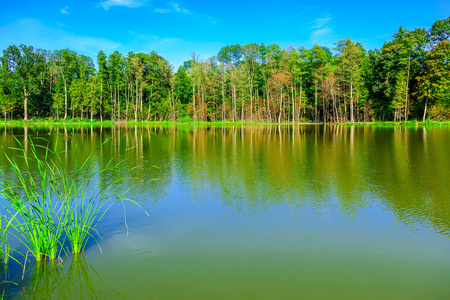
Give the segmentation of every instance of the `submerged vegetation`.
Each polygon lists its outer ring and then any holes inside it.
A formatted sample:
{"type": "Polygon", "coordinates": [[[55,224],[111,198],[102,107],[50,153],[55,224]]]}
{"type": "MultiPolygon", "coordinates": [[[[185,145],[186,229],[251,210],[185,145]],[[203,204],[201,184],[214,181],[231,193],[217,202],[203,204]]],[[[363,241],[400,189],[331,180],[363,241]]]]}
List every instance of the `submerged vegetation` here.
{"type": "MultiPolygon", "coordinates": [[[[116,162],[112,157],[104,166],[99,164],[94,150],[82,163],[76,160],[71,162],[72,167],[68,169],[62,151],[58,150],[58,142],[52,143],[47,140],[38,138],[30,138],[21,143],[16,139],[20,147],[11,149],[19,153],[13,155],[4,154],[11,167],[10,171],[1,169],[0,194],[5,200],[1,202],[2,214],[0,219],[8,225],[1,231],[2,255],[3,259],[7,262],[8,254],[6,240],[7,234],[11,234],[21,242],[26,248],[35,258],[38,263],[44,260],[54,261],[69,251],[68,245],[74,254],[83,252],[97,225],[113,202],[106,202],[111,198],[124,200],[123,196],[130,188],[125,189],[121,188],[123,175],[127,170],[123,160],[116,162]]],[[[96,150],[100,148],[107,142],[103,142],[96,150]]]]}
{"type": "Polygon", "coordinates": [[[0,109],[5,120],[42,118],[72,120],[110,120],[116,122],[140,121],[205,122],[268,122],[272,123],[331,122],[335,123],[387,121],[432,120],[440,121],[450,119],[450,17],[435,22],[428,31],[422,28],[410,30],[400,27],[380,49],[366,51],[362,44],[347,38],[336,42],[334,50],[315,44],[311,49],[290,47],[282,50],[279,45],[250,44],[225,46],[213,57],[202,60],[195,54],[175,72],[169,62],[153,51],[149,54],[130,52],[125,56],[116,51],[108,56],[102,50],[97,54],[97,70],[92,59],[68,49],[50,51],[23,45],[13,45],[4,50],[1,58],[0,85],[0,109]]]}

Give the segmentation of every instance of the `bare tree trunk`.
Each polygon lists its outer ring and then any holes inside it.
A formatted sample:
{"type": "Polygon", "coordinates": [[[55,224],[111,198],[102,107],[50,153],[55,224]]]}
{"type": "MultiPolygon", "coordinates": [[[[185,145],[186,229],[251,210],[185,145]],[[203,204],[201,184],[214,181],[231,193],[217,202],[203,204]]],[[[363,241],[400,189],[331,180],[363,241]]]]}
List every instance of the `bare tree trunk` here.
{"type": "Polygon", "coordinates": [[[126,103],[126,122],[128,122],[129,110],[129,106],[130,90],[130,86],[128,81],[127,80],[127,85],[126,89],[127,93],[125,94],[127,94],[126,103]]]}
{"type": "Polygon", "coordinates": [[[117,119],[120,123],[121,120],[121,116],[120,105],[120,86],[118,86],[118,112],[117,119]]]}
{"type": "Polygon", "coordinates": [[[137,78],[135,83],[136,87],[135,101],[134,105],[135,104],[134,110],[135,114],[135,122],[137,122],[137,118],[138,102],[138,83],[137,78]]]}
{"type": "Polygon", "coordinates": [[[345,117],[345,121],[349,120],[347,118],[348,113],[347,112],[347,103],[345,93],[344,96],[344,107],[345,117]]]}
{"type": "Polygon", "coordinates": [[[100,101],[100,117],[101,121],[103,121],[103,117],[102,104],[102,94],[103,96],[102,87],[103,87],[102,82],[102,78],[101,80],[101,86],[100,101]]]}
{"type": "Polygon", "coordinates": [[[170,89],[168,89],[169,104],[170,114],[170,118],[173,123],[173,121],[172,117],[173,113],[172,103],[170,89]]]}
{"type": "Polygon", "coordinates": [[[252,113],[253,111],[253,99],[252,95],[253,91],[253,78],[251,78],[250,83],[250,110],[251,120],[249,121],[253,122],[253,117],[252,119],[253,115],[252,113]]]}
{"type": "Polygon", "coordinates": [[[326,98],[325,99],[325,95],[324,80],[322,76],[322,82],[321,86],[322,94],[322,99],[323,115],[323,119],[324,123],[328,122],[328,102],[326,98]]]}
{"type": "Polygon", "coordinates": [[[236,122],[236,117],[237,119],[236,112],[236,87],[233,83],[233,122],[236,122]]]}
{"type": "Polygon", "coordinates": [[[149,121],[151,109],[151,105],[149,104],[148,112],[147,117],[147,121],[149,121]]]}
{"type": "Polygon", "coordinates": [[[28,95],[27,90],[25,84],[24,85],[24,120],[28,120],[28,95]]]}
{"type": "Polygon", "coordinates": [[[222,84],[222,122],[226,121],[225,120],[225,97],[224,86],[224,82],[225,78],[224,80],[225,73],[223,73],[222,84]]]}
{"type": "Polygon", "coordinates": [[[204,120],[203,101],[203,95],[201,79],[197,87],[197,91],[196,96],[198,96],[197,103],[197,119],[200,123],[201,122],[204,120]]]}
{"type": "Polygon", "coordinates": [[[152,79],[151,89],[150,91],[149,106],[147,117],[147,121],[149,121],[150,117],[151,109],[151,102],[150,102],[152,98],[153,94],[153,81],[152,79]]]}
{"type": "Polygon", "coordinates": [[[332,119],[333,117],[333,122],[336,122],[337,118],[336,101],[334,93],[334,87],[332,84],[331,88],[330,93],[331,91],[332,103],[333,116],[332,119]]]}
{"type": "Polygon", "coordinates": [[[113,89],[110,83],[109,87],[110,85],[110,102],[113,106],[111,115],[111,119],[114,120],[114,109],[113,94],[113,89]]]}
{"type": "Polygon", "coordinates": [[[353,123],[355,122],[354,117],[354,113],[353,96],[353,74],[351,74],[350,79],[350,107],[351,119],[351,123],[353,123]]]}
{"type": "Polygon", "coordinates": [[[207,119],[207,117],[206,113],[207,109],[205,97],[205,88],[202,84],[202,94],[201,92],[202,96],[201,98],[202,100],[202,120],[204,123],[207,119]]]}
{"type": "Polygon", "coordinates": [[[144,96],[143,98],[142,86],[142,82],[141,82],[140,86],[139,90],[140,88],[140,94],[142,94],[138,97],[141,99],[141,110],[140,117],[141,115],[140,119],[142,122],[142,112],[144,108],[144,103],[143,105],[144,101],[143,100],[144,96]]]}
{"type": "Polygon", "coordinates": [[[406,122],[408,119],[408,97],[409,87],[410,71],[410,67],[411,55],[409,55],[408,65],[407,80],[406,90],[405,101],[405,114],[404,116],[406,122]]]}
{"type": "Polygon", "coordinates": [[[299,106],[300,104],[299,111],[299,119],[301,115],[302,101],[302,77],[300,80],[300,101],[299,106]]]}
{"type": "Polygon", "coordinates": [[[176,116],[175,102],[174,93],[174,88],[172,84],[171,88],[172,96],[172,103],[173,111],[172,122],[175,122],[176,116]]]}
{"type": "Polygon", "coordinates": [[[427,110],[427,106],[428,100],[427,98],[425,105],[425,107],[423,117],[423,122],[425,122],[427,110]]]}
{"type": "Polygon", "coordinates": [[[278,123],[281,123],[282,108],[283,102],[283,91],[281,88],[281,95],[279,109],[280,110],[279,114],[278,123]]]}
{"type": "Polygon", "coordinates": [[[195,123],[196,121],[196,101],[195,97],[196,99],[195,94],[195,84],[193,84],[193,88],[192,92],[193,98],[193,119],[195,123]]]}
{"type": "Polygon", "coordinates": [[[291,89],[292,105],[292,123],[296,122],[295,121],[294,119],[295,115],[295,104],[294,89],[293,84],[291,84],[291,89]]]}
{"type": "Polygon", "coordinates": [[[269,122],[273,121],[272,120],[271,116],[270,103],[270,97],[269,88],[268,88],[266,83],[266,87],[267,93],[266,91],[267,97],[267,106],[269,117],[269,122]]]}
{"type": "Polygon", "coordinates": [[[113,105],[113,107],[111,117],[112,121],[116,121],[115,120],[116,115],[115,117],[116,112],[115,107],[116,109],[116,103],[117,95],[116,86],[114,86],[112,91],[111,92],[111,97],[113,105]]]}
{"type": "Polygon", "coordinates": [[[68,104],[67,101],[68,103],[67,94],[67,84],[65,78],[63,77],[64,84],[65,94],[65,110],[64,119],[68,118],[67,117],[67,109],[68,104]]]}
{"type": "Polygon", "coordinates": [[[314,111],[315,117],[315,123],[319,122],[318,121],[317,105],[317,82],[315,82],[315,113],[314,111]]]}
{"type": "Polygon", "coordinates": [[[241,122],[245,121],[244,120],[244,93],[242,88],[241,90],[241,122]]]}

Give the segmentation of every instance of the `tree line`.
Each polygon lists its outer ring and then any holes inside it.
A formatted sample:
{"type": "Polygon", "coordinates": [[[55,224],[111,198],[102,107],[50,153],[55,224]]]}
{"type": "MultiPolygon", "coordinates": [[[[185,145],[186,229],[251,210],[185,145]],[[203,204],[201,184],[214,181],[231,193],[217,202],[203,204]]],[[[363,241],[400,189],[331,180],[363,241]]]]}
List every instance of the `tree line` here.
{"type": "Polygon", "coordinates": [[[381,49],[365,50],[363,45],[348,38],[336,42],[333,50],[316,44],[311,49],[290,47],[283,49],[278,45],[250,44],[225,46],[213,57],[202,61],[195,53],[175,72],[169,62],[153,51],[149,54],[131,52],[124,56],[117,51],[108,56],[101,50],[97,56],[97,68],[91,58],[68,49],[50,51],[23,45],[12,45],[2,52],[0,76],[0,110],[5,120],[14,119],[50,118],[63,119],[72,118],[123,121],[178,121],[285,122],[353,122],[427,120],[450,120],[450,17],[435,22],[429,30],[422,29],[408,30],[401,27],[381,49]]]}

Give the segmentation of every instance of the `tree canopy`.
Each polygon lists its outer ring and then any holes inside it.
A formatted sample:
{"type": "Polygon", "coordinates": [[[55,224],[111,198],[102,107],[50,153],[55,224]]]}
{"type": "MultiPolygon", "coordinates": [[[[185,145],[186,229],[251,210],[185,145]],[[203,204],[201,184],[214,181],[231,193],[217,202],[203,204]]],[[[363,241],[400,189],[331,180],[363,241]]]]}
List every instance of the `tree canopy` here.
{"type": "Polygon", "coordinates": [[[400,27],[380,49],[366,51],[361,43],[348,38],[337,41],[333,50],[317,44],[310,48],[290,46],[284,50],[277,44],[238,44],[225,46],[213,57],[201,61],[195,53],[175,72],[169,62],[155,52],[122,54],[116,51],[108,55],[99,50],[95,65],[93,59],[69,49],[50,51],[23,45],[12,45],[2,51],[0,75],[0,109],[4,119],[56,118],[107,119],[118,121],[168,120],[173,121],[296,122],[356,122],[382,120],[406,121],[410,119],[450,119],[450,70],[449,57],[450,18],[435,21],[428,30],[422,28],[411,30],[400,27]]]}

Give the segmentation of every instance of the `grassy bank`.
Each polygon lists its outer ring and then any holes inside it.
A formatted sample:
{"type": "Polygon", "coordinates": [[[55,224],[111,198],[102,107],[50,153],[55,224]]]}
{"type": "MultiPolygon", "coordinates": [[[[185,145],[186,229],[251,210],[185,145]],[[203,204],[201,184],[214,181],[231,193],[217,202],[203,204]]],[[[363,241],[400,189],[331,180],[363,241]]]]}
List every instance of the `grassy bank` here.
{"type": "Polygon", "coordinates": [[[450,121],[436,121],[428,120],[424,122],[420,121],[412,120],[414,121],[407,121],[395,122],[391,121],[379,122],[371,122],[349,123],[351,122],[345,123],[336,123],[339,124],[345,125],[366,126],[418,126],[439,126],[443,125],[446,126],[450,125],[450,121]]]}
{"type": "Polygon", "coordinates": [[[139,122],[131,121],[118,121],[104,120],[106,121],[83,119],[60,119],[42,118],[44,119],[22,120],[0,120],[0,124],[9,125],[25,126],[34,125],[88,125],[101,126],[128,125],[222,125],[220,126],[227,125],[321,125],[325,124],[334,125],[345,125],[368,126],[412,126],[435,125],[450,125],[450,121],[438,121],[428,120],[424,122],[415,120],[404,122],[406,121],[396,122],[392,121],[374,122],[361,122],[329,123],[321,122],[317,123],[311,122],[280,122],[282,123],[274,122],[238,122],[224,121],[226,122],[218,121],[214,122],[198,121],[197,122],[191,121],[137,121],[139,122]]]}
{"type": "Polygon", "coordinates": [[[78,124],[82,125],[86,124],[97,125],[95,124],[102,125],[113,125],[115,121],[106,120],[104,121],[84,119],[61,119],[43,118],[39,118],[41,119],[21,120],[1,120],[0,118],[0,124],[8,124],[21,125],[44,124],[78,124]]]}

